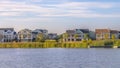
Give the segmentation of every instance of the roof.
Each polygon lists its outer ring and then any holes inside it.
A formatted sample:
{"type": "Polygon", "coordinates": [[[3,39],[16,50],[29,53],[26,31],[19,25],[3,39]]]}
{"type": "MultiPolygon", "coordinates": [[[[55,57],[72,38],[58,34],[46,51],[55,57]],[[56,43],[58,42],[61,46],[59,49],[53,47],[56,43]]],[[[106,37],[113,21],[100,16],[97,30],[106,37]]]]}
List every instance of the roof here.
{"type": "Polygon", "coordinates": [[[45,29],[36,29],[31,32],[36,32],[40,33],[49,32],[45,29]]]}
{"type": "Polygon", "coordinates": [[[76,31],[79,30],[84,33],[89,33],[89,29],[75,29],[76,31]]]}
{"type": "Polygon", "coordinates": [[[110,30],[110,33],[119,33],[119,31],[115,30],[110,30]]]}
{"type": "Polygon", "coordinates": [[[50,33],[47,35],[57,35],[57,33],[50,33]]]}
{"type": "Polygon", "coordinates": [[[76,32],[73,30],[66,30],[66,33],[70,34],[74,34],[76,32]]]}
{"type": "Polygon", "coordinates": [[[48,36],[57,36],[57,33],[49,33],[48,36]]]}
{"type": "Polygon", "coordinates": [[[26,29],[22,29],[24,30],[21,30],[17,33],[23,32],[27,32],[25,31],[30,32],[33,30],[26,29]]]}
{"type": "Polygon", "coordinates": [[[118,33],[120,32],[116,30],[104,29],[96,29],[95,32],[98,33],[118,33]]]}
{"type": "Polygon", "coordinates": [[[14,30],[14,28],[0,28],[0,30],[14,30]]]}
{"type": "Polygon", "coordinates": [[[95,33],[110,33],[110,30],[108,29],[95,29],[95,33]]]}

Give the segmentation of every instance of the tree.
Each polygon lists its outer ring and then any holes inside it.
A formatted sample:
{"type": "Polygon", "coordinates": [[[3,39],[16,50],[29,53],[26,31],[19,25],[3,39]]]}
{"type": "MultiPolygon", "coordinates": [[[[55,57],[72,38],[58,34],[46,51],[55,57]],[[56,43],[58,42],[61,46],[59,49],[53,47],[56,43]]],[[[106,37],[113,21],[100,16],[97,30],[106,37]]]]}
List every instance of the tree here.
{"type": "Polygon", "coordinates": [[[75,34],[74,37],[77,38],[79,37],[79,34],[75,34]]]}
{"type": "Polygon", "coordinates": [[[112,33],[112,39],[114,44],[115,42],[115,38],[116,38],[114,33],[113,35],[112,33]]]}
{"type": "Polygon", "coordinates": [[[112,34],[112,40],[115,40],[115,34],[112,34]]]}
{"type": "Polygon", "coordinates": [[[66,33],[64,33],[63,36],[63,38],[68,38],[68,34],[66,33]]]}
{"type": "Polygon", "coordinates": [[[62,37],[65,42],[67,37],[68,39],[69,35],[66,33],[65,33],[61,35],[63,36],[62,37]]]}
{"type": "Polygon", "coordinates": [[[84,34],[84,40],[88,40],[89,39],[89,35],[88,34],[84,34]]]}
{"type": "Polygon", "coordinates": [[[104,38],[107,39],[109,39],[109,34],[104,34],[104,38]]]}
{"type": "Polygon", "coordinates": [[[45,35],[43,33],[39,33],[37,36],[36,41],[39,42],[44,42],[45,40],[45,35]]]}
{"type": "Polygon", "coordinates": [[[90,38],[88,41],[89,46],[91,43],[92,45],[92,40],[90,38]]]}
{"type": "Polygon", "coordinates": [[[79,36],[79,34],[74,34],[74,39],[75,37],[76,41],[80,41],[79,36]]]}

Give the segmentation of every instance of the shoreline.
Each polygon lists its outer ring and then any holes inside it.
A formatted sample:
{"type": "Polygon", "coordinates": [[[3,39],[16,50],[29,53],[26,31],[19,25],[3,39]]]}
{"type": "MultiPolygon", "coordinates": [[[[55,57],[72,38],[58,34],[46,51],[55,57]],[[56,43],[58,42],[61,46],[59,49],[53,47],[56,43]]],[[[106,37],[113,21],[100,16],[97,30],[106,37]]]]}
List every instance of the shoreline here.
{"type": "Polygon", "coordinates": [[[8,42],[0,43],[0,48],[120,48],[120,40],[113,40],[115,41],[111,40],[95,40],[91,41],[87,40],[89,41],[85,40],[87,41],[73,42],[58,42],[54,40],[48,40],[44,42],[8,42]]]}

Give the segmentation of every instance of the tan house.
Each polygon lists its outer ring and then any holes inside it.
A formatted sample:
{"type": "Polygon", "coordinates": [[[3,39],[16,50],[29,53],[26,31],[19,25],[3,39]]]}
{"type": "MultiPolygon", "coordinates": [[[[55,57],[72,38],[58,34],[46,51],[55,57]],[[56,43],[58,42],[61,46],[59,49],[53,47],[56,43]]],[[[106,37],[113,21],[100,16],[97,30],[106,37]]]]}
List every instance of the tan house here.
{"type": "Polygon", "coordinates": [[[118,39],[119,37],[119,31],[115,30],[105,29],[97,29],[95,30],[96,36],[96,40],[98,40],[111,39],[113,34],[114,36],[115,34],[115,38],[118,39]]]}
{"type": "Polygon", "coordinates": [[[24,30],[20,30],[18,33],[18,41],[21,42],[27,42],[32,41],[33,37],[32,36],[32,31],[28,29],[22,29],[24,30]]]}

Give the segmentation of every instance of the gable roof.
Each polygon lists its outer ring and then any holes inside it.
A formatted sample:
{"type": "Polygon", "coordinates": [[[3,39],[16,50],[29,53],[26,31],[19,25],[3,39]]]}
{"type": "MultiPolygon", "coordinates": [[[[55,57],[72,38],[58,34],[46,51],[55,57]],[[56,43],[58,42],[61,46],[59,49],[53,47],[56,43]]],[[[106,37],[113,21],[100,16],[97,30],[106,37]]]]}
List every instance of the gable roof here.
{"type": "Polygon", "coordinates": [[[12,30],[13,32],[14,28],[0,28],[0,30],[12,30]]]}
{"type": "Polygon", "coordinates": [[[119,31],[115,30],[110,30],[110,33],[119,33],[119,31]]]}
{"type": "Polygon", "coordinates": [[[28,29],[27,29],[23,29],[18,32],[19,33],[24,33],[28,32],[31,33],[33,31],[28,29]]]}
{"type": "Polygon", "coordinates": [[[95,29],[95,33],[110,33],[110,30],[108,29],[95,29]]]}
{"type": "Polygon", "coordinates": [[[31,32],[43,33],[45,33],[49,31],[45,29],[36,29],[31,32]]]}
{"type": "Polygon", "coordinates": [[[80,31],[84,33],[89,33],[89,29],[75,29],[75,31],[80,31]]]}
{"type": "Polygon", "coordinates": [[[66,30],[66,33],[70,34],[74,34],[76,32],[73,30],[66,30]]]}

